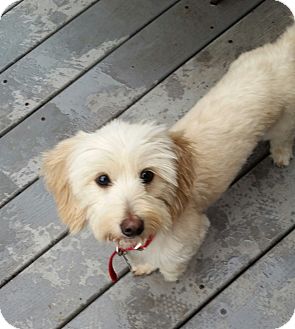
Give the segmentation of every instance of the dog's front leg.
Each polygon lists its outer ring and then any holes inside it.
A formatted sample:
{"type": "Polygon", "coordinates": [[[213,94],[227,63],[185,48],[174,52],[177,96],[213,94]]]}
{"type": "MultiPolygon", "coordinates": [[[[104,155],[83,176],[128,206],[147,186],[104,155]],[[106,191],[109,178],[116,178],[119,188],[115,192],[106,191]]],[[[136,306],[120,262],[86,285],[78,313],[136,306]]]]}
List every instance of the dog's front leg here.
{"type": "Polygon", "coordinates": [[[186,209],[181,217],[173,227],[173,231],[162,240],[163,245],[161,249],[159,265],[159,269],[166,281],[176,281],[186,270],[191,259],[197,252],[205,237],[210,224],[206,215],[198,213],[192,205],[186,209]]]}

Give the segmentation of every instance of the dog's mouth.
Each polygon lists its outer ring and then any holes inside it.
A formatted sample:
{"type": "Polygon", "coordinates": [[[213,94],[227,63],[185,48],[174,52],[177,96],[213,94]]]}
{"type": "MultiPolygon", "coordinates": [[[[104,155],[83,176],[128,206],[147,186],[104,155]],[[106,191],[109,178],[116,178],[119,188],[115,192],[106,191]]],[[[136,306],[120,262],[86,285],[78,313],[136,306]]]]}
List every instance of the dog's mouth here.
{"type": "Polygon", "coordinates": [[[118,245],[125,243],[128,244],[137,243],[142,241],[146,239],[142,236],[130,237],[128,237],[122,234],[114,234],[108,233],[104,238],[105,241],[112,242],[118,245]]]}
{"type": "Polygon", "coordinates": [[[129,248],[133,248],[137,246],[139,244],[143,245],[147,240],[147,238],[139,237],[133,238],[123,237],[119,239],[118,239],[115,241],[114,241],[118,247],[125,248],[123,249],[129,248]]]}
{"type": "Polygon", "coordinates": [[[133,238],[129,238],[124,236],[119,236],[121,237],[116,237],[108,240],[114,243],[117,247],[125,249],[129,248],[133,248],[139,245],[144,245],[150,237],[138,236],[133,238]]]}

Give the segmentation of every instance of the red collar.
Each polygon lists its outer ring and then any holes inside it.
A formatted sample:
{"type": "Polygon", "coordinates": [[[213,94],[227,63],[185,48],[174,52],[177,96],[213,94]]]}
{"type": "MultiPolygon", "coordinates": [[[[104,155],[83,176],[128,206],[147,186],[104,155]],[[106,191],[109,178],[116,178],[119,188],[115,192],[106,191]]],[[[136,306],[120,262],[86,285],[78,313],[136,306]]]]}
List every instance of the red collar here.
{"type": "Polygon", "coordinates": [[[113,264],[113,259],[115,255],[123,256],[128,265],[129,265],[127,258],[125,256],[126,253],[130,251],[141,251],[146,249],[150,244],[153,240],[153,238],[151,237],[149,237],[144,244],[145,245],[137,244],[137,245],[133,247],[129,247],[125,249],[117,246],[115,251],[112,254],[109,259],[108,267],[109,273],[109,275],[113,283],[115,283],[118,279],[118,277],[114,269],[113,264]]]}

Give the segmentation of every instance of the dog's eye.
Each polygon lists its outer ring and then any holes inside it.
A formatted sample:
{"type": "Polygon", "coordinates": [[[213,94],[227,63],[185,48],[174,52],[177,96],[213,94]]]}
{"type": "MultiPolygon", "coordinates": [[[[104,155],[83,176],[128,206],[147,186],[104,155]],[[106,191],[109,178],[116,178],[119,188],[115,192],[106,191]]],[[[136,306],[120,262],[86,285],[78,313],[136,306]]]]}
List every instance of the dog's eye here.
{"type": "Polygon", "coordinates": [[[148,184],[149,183],[153,180],[154,176],[154,173],[152,171],[148,170],[143,170],[140,175],[140,177],[142,180],[144,184],[148,184]]]}
{"type": "Polygon", "coordinates": [[[104,186],[109,186],[111,183],[111,181],[108,175],[102,175],[98,177],[97,176],[96,180],[95,180],[98,185],[102,186],[106,187],[104,186]]]}

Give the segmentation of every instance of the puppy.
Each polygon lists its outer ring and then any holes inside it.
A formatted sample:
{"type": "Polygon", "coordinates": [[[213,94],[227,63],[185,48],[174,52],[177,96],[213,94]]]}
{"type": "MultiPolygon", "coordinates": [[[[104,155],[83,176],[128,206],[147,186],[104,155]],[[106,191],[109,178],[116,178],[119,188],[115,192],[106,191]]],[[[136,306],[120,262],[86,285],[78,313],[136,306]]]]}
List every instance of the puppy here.
{"type": "Polygon", "coordinates": [[[60,216],[71,232],[78,232],[88,222],[97,240],[111,241],[124,248],[152,239],[150,245],[143,252],[131,252],[127,255],[131,263],[133,272],[137,275],[148,274],[158,269],[167,281],[176,281],[185,270],[188,263],[203,241],[210,224],[205,214],[206,208],[224,192],[237,174],[259,140],[264,139],[270,140],[271,156],[278,167],[287,166],[292,156],[292,149],[295,132],[295,26],[291,26],[276,42],[244,54],[235,61],[221,81],[180,120],[170,129],[150,123],[131,124],[116,120],[93,133],[80,132],[75,136],[63,141],[44,155],[43,173],[48,188],[54,195],[60,216]]]}

